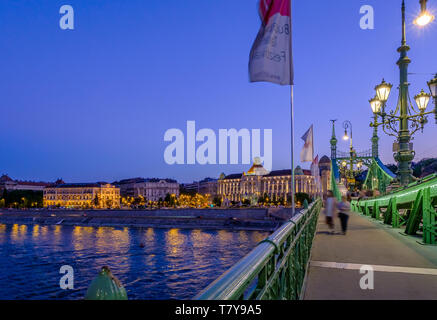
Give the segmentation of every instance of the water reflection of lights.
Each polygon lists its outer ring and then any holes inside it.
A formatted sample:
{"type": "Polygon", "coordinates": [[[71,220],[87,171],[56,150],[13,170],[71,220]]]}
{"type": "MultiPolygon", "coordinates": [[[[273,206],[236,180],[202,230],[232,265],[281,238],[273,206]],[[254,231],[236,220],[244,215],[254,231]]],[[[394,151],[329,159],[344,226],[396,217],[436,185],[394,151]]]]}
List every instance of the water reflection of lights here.
{"type": "Polygon", "coordinates": [[[232,239],[232,233],[228,231],[224,230],[220,230],[219,232],[218,230],[218,240],[220,245],[225,245],[229,243],[232,239]]]}
{"type": "Polygon", "coordinates": [[[32,235],[35,239],[36,238],[39,236],[39,225],[37,224],[33,226],[32,235]]]}
{"type": "Polygon", "coordinates": [[[22,241],[25,239],[27,232],[27,227],[28,226],[24,225],[19,226],[18,224],[14,224],[12,228],[11,235],[11,239],[14,241],[22,241]]]}
{"type": "Polygon", "coordinates": [[[179,232],[179,229],[170,229],[165,233],[166,243],[167,252],[169,255],[176,256],[181,256],[183,252],[182,247],[184,243],[186,240],[186,236],[179,232]]]}
{"type": "Polygon", "coordinates": [[[150,244],[154,243],[155,241],[155,232],[153,228],[148,228],[145,234],[146,241],[150,244]]]}
{"type": "Polygon", "coordinates": [[[52,239],[53,244],[60,244],[60,243],[62,239],[62,235],[61,230],[62,232],[62,226],[58,225],[55,225],[53,229],[53,241],[52,239]]]}
{"type": "MultiPolygon", "coordinates": [[[[76,227],[61,225],[50,226],[40,225],[0,225],[0,242],[2,247],[19,249],[15,255],[5,257],[2,263],[4,278],[22,275],[27,280],[19,283],[20,289],[13,298],[26,299],[26,294],[32,293],[35,297],[43,299],[51,298],[57,289],[49,282],[35,286],[33,280],[38,279],[40,274],[48,274],[59,267],[59,260],[67,264],[74,263],[81,272],[81,280],[78,279],[77,290],[71,297],[79,299],[83,297],[89,284],[103,265],[108,265],[129,291],[129,296],[135,299],[153,299],[158,297],[168,299],[187,299],[195,295],[199,287],[204,287],[236,262],[260,241],[268,235],[264,232],[199,230],[138,228],[76,227]],[[38,265],[31,264],[42,257],[46,263],[38,265]],[[145,243],[144,249],[139,247],[139,243],[145,243]],[[25,239],[26,247],[19,242],[25,239]],[[3,234],[6,241],[1,241],[3,234]]],[[[0,298],[9,295],[8,288],[0,288],[0,298]]]]}
{"type": "Polygon", "coordinates": [[[94,259],[89,262],[97,269],[104,265],[115,266],[118,273],[129,273],[129,255],[130,243],[129,228],[118,229],[111,227],[100,227],[96,228],[92,227],[84,227],[76,226],[73,231],[73,243],[75,254],[77,258],[86,258],[90,255],[89,248],[93,248],[94,259]]]}
{"type": "Polygon", "coordinates": [[[190,238],[193,245],[193,247],[203,247],[209,244],[212,239],[212,235],[201,230],[197,229],[191,231],[190,238]]]}
{"type": "Polygon", "coordinates": [[[239,234],[239,241],[242,243],[247,243],[248,239],[249,241],[248,237],[248,233],[245,231],[240,231],[239,234]]]}
{"type": "Polygon", "coordinates": [[[191,231],[190,236],[190,241],[193,246],[193,259],[192,264],[194,269],[201,270],[205,269],[211,265],[209,259],[205,259],[205,250],[212,244],[213,236],[209,233],[205,232],[201,230],[196,229],[191,231]]]}
{"type": "Polygon", "coordinates": [[[0,224],[0,243],[3,243],[6,239],[6,225],[2,224],[0,224]]]}
{"type": "Polygon", "coordinates": [[[266,232],[253,231],[252,233],[251,231],[251,236],[250,238],[252,242],[257,243],[261,242],[263,240],[267,237],[266,232]]]}

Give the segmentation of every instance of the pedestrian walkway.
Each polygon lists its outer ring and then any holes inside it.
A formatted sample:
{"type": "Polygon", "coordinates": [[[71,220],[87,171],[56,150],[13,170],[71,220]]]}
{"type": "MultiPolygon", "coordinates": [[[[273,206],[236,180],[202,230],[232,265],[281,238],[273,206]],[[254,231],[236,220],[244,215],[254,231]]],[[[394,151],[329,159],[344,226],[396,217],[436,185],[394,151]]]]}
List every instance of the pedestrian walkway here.
{"type": "Polygon", "coordinates": [[[310,300],[319,299],[329,300],[346,299],[437,299],[437,246],[429,246],[418,243],[422,238],[402,235],[401,230],[392,228],[372,219],[352,213],[349,220],[349,229],[347,235],[341,235],[339,218],[335,219],[336,234],[330,235],[322,213],[319,219],[317,232],[313,246],[311,260],[306,285],[304,299],[310,300]],[[364,290],[360,288],[360,280],[365,274],[360,273],[361,265],[371,265],[374,270],[374,290],[364,290]]]}

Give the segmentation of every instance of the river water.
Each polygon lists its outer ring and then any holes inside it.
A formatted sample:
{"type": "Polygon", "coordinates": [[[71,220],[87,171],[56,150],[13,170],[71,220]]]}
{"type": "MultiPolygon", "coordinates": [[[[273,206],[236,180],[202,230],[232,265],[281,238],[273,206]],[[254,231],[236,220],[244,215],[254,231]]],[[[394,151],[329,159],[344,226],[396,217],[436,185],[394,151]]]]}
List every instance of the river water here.
{"type": "Polygon", "coordinates": [[[125,287],[129,299],[190,299],[255,247],[257,243],[267,237],[269,233],[254,231],[226,231],[140,228],[82,227],[30,225],[8,225],[0,224],[0,299],[82,299],[89,285],[102,266],[108,266],[125,287]],[[74,271],[74,290],[64,290],[60,288],[59,281],[62,276],[59,272],[62,265],[70,265],[74,271]]]}

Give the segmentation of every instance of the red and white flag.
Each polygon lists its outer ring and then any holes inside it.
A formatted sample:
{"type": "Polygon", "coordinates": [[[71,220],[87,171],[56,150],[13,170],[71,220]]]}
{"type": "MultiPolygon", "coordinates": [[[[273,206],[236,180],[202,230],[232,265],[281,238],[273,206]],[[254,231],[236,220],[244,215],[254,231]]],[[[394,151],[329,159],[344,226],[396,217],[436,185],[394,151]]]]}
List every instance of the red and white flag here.
{"type": "Polygon", "coordinates": [[[313,136],[313,125],[311,125],[311,126],[307,131],[302,137],[302,140],[305,142],[301,152],[300,157],[301,162],[312,162],[314,157],[313,136]]]}
{"type": "Polygon", "coordinates": [[[270,82],[282,85],[293,85],[294,74],[293,70],[291,44],[291,0],[260,0],[260,16],[262,21],[262,25],[250,53],[249,70],[250,82],[260,82],[262,81],[270,82]]]}

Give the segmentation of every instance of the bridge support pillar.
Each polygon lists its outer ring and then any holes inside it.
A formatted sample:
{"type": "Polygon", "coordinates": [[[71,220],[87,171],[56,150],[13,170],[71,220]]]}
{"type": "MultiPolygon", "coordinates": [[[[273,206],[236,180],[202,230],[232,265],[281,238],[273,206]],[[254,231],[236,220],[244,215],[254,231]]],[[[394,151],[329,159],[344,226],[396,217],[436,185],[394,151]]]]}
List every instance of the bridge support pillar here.
{"type": "Polygon", "coordinates": [[[426,244],[436,244],[436,234],[437,236],[436,229],[437,231],[436,224],[436,216],[437,214],[432,203],[430,192],[430,188],[426,188],[428,189],[424,189],[423,196],[423,209],[422,207],[423,215],[423,242],[426,244]]]}
{"type": "Polygon", "coordinates": [[[373,207],[372,213],[372,217],[377,220],[380,220],[380,210],[378,202],[379,201],[375,201],[373,207]]]}
{"type": "Polygon", "coordinates": [[[368,207],[367,201],[364,206],[364,212],[363,212],[365,216],[370,216],[369,205],[368,207]]]}

